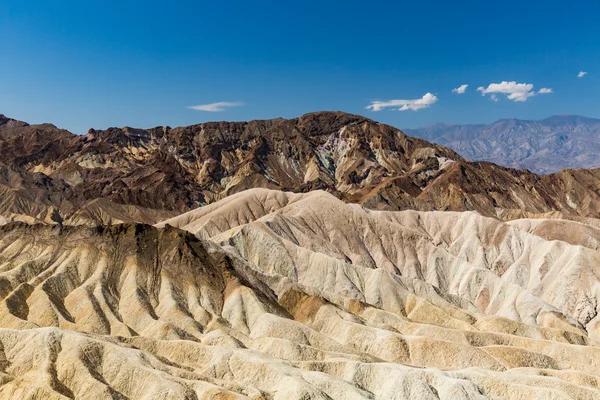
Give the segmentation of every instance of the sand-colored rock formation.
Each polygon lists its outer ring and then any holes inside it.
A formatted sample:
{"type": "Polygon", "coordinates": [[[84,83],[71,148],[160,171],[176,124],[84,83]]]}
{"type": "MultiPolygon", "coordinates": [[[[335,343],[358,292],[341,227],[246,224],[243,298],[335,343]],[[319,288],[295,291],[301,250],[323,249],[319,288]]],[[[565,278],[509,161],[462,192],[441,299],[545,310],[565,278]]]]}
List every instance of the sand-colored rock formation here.
{"type": "Polygon", "coordinates": [[[600,170],[568,170],[545,176],[485,163],[469,163],[447,148],[405,135],[398,130],[360,116],[323,111],[288,120],[207,123],[178,128],[92,130],[81,137],[47,124],[35,125],[0,117],[0,399],[82,398],[147,399],[600,399],[600,170]]]}
{"type": "Polygon", "coordinates": [[[155,227],[130,223],[108,227],[29,225],[12,221],[0,227],[0,398],[262,399],[594,399],[600,397],[600,330],[597,306],[600,285],[595,225],[557,219],[523,219],[507,223],[472,212],[375,211],[343,202],[325,191],[298,194],[255,188],[167,220],[155,227]],[[553,223],[561,228],[583,227],[571,243],[554,238],[553,223]]]}

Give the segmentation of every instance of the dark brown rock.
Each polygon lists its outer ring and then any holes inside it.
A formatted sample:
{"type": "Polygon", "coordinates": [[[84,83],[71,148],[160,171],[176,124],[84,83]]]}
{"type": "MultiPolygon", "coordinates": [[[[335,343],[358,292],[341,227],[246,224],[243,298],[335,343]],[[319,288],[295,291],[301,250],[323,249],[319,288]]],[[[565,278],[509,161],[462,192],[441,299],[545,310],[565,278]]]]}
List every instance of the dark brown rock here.
{"type": "Polygon", "coordinates": [[[152,222],[151,210],[182,212],[249,188],[260,187],[300,192],[323,189],[348,202],[360,203],[375,209],[474,210],[488,216],[513,215],[505,210],[518,210],[531,213],[555,211],[582,216],[599,216],[600,170],[566,170],[553,175],[539,176],[527,170],[511,169],[484,162],[470,163],[448,148],[407,136],[397,129],[360,116],[337,112],[317,112],[290,120],[280,119],[244,122],[212,122],[179,128],[159,127],[151,129],[111,128],[103,131],[91,130],[86,135],[78,136],[49,124],[35,125],[3,123],[0,127],[0,164],[4,168],[0,202],[2,215],[12,217],[25,215],[41,220],[64,221],[95,200],[102,199],[109,203],[95,203],[93,215],[97,215],[98,204],[113,204],[107,210],[119,209],[120,221],[124,216],[145,215],[144,222],[152,222]],[[133,206],[128,211],[119,206],[133,206]]]}

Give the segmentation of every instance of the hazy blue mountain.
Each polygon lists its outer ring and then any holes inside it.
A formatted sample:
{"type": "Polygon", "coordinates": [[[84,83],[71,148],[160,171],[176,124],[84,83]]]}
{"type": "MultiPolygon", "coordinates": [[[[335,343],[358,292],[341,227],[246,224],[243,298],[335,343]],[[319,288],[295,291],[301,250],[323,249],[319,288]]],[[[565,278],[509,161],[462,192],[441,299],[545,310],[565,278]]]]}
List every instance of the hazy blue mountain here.
{"type": "Polygon", "coordinates": [[[464,125],[445,123],[436,123],[416,129],[403,129],[407,135],[419,137],[451,148],[467,159],[474,161],[486,160],[505,166],[528,169],[537,173],[549,173],[556,172],[564,168],[589,168],[600,167],[600,120],[572,115],[557,115],[538,121],[532,121],[513,119],[503,119],[489,125],[464,125]]]}

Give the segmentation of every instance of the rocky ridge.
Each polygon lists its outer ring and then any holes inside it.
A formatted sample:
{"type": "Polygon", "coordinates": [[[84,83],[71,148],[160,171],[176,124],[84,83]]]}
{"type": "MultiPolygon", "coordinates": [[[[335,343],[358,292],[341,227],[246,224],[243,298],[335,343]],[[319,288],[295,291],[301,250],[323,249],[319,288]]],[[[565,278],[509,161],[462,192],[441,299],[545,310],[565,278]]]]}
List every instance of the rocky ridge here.
{"type": "Polygon", "coordinates": [[[597,156],[600,152],[600,120],[572,115],[557,115],[538,121],[532,121],[513,119],[503,119],[489,125],[466,125],[442,123],[433,124],[416,129],[406,129],[404,133],[450,147],[469,160],[483,160],[514,168],[526,168],[538,174],[555,173],[567,168],[600,168],[600,160],[597,156]]]}
{"type": "Polygon", "coordinates": [[[161,127],[152,129],[114,128],[103,131],[90,130],[87,135],[77,136],[48,124],[35,125],[13,122],[0,125],[0,215],[11,220],[66,224],[87,224],[132,222],[155,223],[165,218],[165,212],[175,215],[250,188],[266,188],[303,193],[318,189],[325,190],[346,202],[361,204],[373,209],[404,210],[476,211],[484,215],[505,219],[519,217],[519,213],[539,214],[555,212],[582,217],[598,217],[600,170],[566,170],[542,177],[525,170],[510,169],[483,162],[468,162],[450,149],[405,135],[397,129],[359,116],[337,112],[319,112],[289,120],[279,119],[235,123],[217,122],[177,128],[161,127]]]}

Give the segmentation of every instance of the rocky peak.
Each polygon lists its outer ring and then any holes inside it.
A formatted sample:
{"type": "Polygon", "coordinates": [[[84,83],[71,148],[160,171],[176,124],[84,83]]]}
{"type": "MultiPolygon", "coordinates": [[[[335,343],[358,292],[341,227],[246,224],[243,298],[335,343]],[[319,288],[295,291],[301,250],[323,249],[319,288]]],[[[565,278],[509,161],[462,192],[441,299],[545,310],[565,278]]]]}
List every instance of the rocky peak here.
{"type": "Polygon", "coordinates": [[[16,120],[11,118],[9,118],[2,114],[0,114],[0,129],[4,129],[18,127],[24,127],[30,125],[25,122],[16,120]]]}
{"type": "Polygon", "coordinates": [[[347,202],[359,203],[372,208],[403,209],[476,210],[485,215],[496,216],[504,210],[522,209],[535,213],[559,211],[582,215],[595,215],[599,212],[592,201],[599,196],[590,189],[600,184],[600,172],[577,173],[575,181],[569,180],[565,174],[554,177],[540,177],[528,171],[504,168],[488,163],[469,163],[449,148],[407,135],[395,128],[361,116],[339,112],[315,112],[292,119],[257,120],[246,122],[209,122],[185,127],[141,129],[128,127],[91,130],[81,137],[47,124],[11,128],[1,135],[2,151],[0,161],[25,174],[40,173],[51,178],[52,193],[47,196],[37,187],[33,200],[26,186],[35,182],[32,177],[25,179],[23,187],[8,189],[18,194],[10,213],[44,215],[49,206],[60,210],[65,220],[89,202],[101,199],[120,215],[115,220],[152,221],[151,216],[137,219],[136,207],[153,210],[182,212],[250,188],[265,188],[296,192],[305,192],[322,189],[347,202]],[[44,201],[42,212],[26,201],[44,201]],[[61,181],[70,185],[61,198],[61,181]]]}

